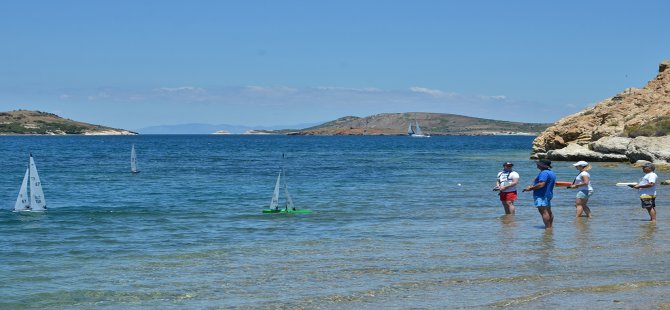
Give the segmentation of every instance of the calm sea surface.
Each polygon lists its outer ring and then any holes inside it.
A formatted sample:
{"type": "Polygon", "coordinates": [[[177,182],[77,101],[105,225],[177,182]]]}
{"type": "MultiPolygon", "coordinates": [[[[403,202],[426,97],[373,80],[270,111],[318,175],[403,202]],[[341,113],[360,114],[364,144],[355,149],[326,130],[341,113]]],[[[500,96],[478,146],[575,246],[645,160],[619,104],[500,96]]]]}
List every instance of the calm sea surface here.
{"type": "MultiPolygon", "coordinates": [[[[593,164],[592,177],[596,192],[589,203],[595,217],[574,219],[574,191],[556,187],[554,201],[555,229],[547,233],[528,193],[519,193],[516,217],[506,218],[493,186],[502,161],[513,161],[523,184],[529,184],[539,171],[528,157],[533,137],[432,137],[428,139],[382,137],[222,136],[217,135],[143,136],[0,137],[0,309],[47,308],[79,309],[162,308],[237,308],[346,309],[377,308],[414,309],[470,308],[566,308],[653,309],[670,305],[670,187],[659,186],[658,223],[650,224],[634,190],[613,186],[617,182],[637,182],[643,171],[624,164],[593,164]],[[50,211],[43,213],[16,213],[12,211],[31,151],[34,156],[50,211]],[[260,209],[268,207],[279,168],[284,167],[295,206],[314,210],[313,214],[287,215],[263,215],[260,209]],[[129,165],[130,147],[135,143],[141,173],[132,176],[129,165]]],[[[577,171],[568,162],[555,162],[554,167],[560,181],[571,181],[577,171]]],[[[658,172],[660,179],[670,178],[667,172],[658,172]]]]}

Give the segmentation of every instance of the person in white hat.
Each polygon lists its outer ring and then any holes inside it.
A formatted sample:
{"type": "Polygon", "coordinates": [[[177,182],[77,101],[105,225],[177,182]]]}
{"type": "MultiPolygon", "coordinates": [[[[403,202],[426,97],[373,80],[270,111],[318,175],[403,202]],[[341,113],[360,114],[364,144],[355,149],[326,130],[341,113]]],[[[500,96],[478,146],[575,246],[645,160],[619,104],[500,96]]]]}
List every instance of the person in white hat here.
{"type": "Polygon", "coordinates": [[[584,161],[580,161],[572,165],[580,172],[575,178],[572,185],[569,186],[569,188],[576,189],[578,190],[576,197],[575,203],[576,213],[576,217],[580,217],[584,213],[586,217],[591,218],[591,209],[587,206],[588,200],[592,195],[594,190],[591,184],[591,176],[589,172],[592,166],[588,162],[584,161]]]}
{"type": "Polygon", "coordinates": [[[655,199],[656,197],[656,181],[658,177],[655,173],[655,165],[651,163],[645,163],[642,168],[645,175],[638,184],[630,186],[633,188],[638,189],[640,196],[641,204],[642,208],[646,209],[649,214],[651,223],[656,221],[655,199]]]}

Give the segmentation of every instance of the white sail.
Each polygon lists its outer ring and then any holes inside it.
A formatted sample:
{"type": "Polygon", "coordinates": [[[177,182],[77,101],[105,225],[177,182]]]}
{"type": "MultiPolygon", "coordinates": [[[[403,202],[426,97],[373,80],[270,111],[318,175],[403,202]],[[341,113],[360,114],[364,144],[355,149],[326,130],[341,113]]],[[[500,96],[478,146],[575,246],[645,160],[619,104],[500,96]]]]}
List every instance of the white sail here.
{"type": "Polygon", "coordinates": [[[423,135],[422,131],[419,125],[418,121],[416,121],[416,127],[415,125],[416,130],[415,131],[416,135],[423,135]]]}
{"type": "Polygon", "coordinates": [[[280,172],[277,179],[272,198],[270,206],[270,209],[278,209],[279,203],[279,193],[281,174],[281,170],[280,172]]]}
{"type": "Polygon", "coordinates": [[[136,173],[139,172],[137,165],[137,160],[135,148],[133,143],[131,150],[131,157],[130,161],[131,165],[131,171],[132,173],[136,173]]]}
{"type": "Polygon", "coordinates": [[[30,173],[29,177],[30,183],[30,207],[32,211],[42,211],[46,210],[46,202],[44,198],[44,194],[42,188],[41,183],[32,155],[30,157],[30,173]]]}
{"type": "Polygon", "coordinates": [[[295,206],[294,205],[291,197],[288,190],[288,186],[285,182],[284,186],[286,198],[286,208],[291,210],[295,210],[295,206]]]}
{"type": "MultiPolygon", "coordinates": [[[[418,121],[415,121],[415,129],[413,134],[410,134],[411,137],[420,138],[426,138],[431,137],[428,135],[423,133],[419,125],[418,121]]],[[[411,124],[410,125],[411,127],[411,124]]]]}
{"type": "Polygon", "coordinates": [[[415,133],[412,128],[412,126],[411,121],[408,126],[407,134],[411,136],[412,135],[415,133]]]}
{"type": "Polygon", "coordinates": [[[29,168],[27,168],[23,180],[15,205],[14,210],[17,211],[23,211],[30,210],[30,206],[27,192],[28,188],[29,168]]]}

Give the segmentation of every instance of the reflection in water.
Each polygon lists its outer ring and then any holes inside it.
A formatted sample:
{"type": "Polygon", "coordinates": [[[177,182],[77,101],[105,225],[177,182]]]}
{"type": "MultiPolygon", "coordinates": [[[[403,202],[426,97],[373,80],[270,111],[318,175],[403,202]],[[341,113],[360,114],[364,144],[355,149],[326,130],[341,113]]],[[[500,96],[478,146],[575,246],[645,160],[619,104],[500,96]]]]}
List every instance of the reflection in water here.
{"type": "Polygon", "coordinates": [[[47,212],[37,212],[24,211],[20,212],[12,212],[12,214],[17,220],[25,225],[24,228],[27,229],[33,229],[38,228],[43,226],[42,220],[47,216],[47,212]]]}
{"type": "Polygon", "coordinates": [[[650,254],[656,251],[656,244],[654,241],[654,233],[656,232],[657,228],[656,224],[652,222],[647,223],[641,226],[640,234],[640,240],[639,244],[643,253],[648,253],[650,254]]]}
{"type": "Polygon", "coordinates": [[[507,226],[516,227],[515,220],[515,216],[510,214],[507,214],[500,217],[501,223],[504,224],[503,227],[507,226]]]}
{"type": "Polygon", "coordinates": [[[590,242],[591,236],[591,230],[587,218],[575,218],[576,236],[576,240],[578,241],[580,248],[588,248],[590,242]]]}
{"type": "Polygon", "coordinates": [[[540,271],[545,272],[551,271],[553,269],[551,264],[554,260],[553,255],[555,246],[554,242],[553,229],[548,229],[550,230],[545,230],[541,237],[540,242],[540,248],[538,260],[538,264],[540,271]]]}
{"type": "Polygon", "coordinates": [[[501,225],[500,233],[498,235],[499,239],[498,244],[500,244],[504,249],[508,250],[509,246],[513,245],[515,237],[514,233],[518,225],[516,224],[515,220],[515,216],[510,214],[506,214],[499,218],[501,225]]]}

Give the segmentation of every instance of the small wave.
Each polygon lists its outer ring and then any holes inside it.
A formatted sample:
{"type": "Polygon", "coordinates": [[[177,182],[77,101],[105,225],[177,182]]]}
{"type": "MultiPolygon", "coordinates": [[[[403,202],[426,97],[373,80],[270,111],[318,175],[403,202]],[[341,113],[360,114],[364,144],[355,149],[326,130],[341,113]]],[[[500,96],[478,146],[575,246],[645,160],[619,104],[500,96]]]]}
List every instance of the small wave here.
{"type": "Polygon", "coordinates": [[[527,295],[503,300],[492,304],[489,306],[496,307],[500,307],[519,306],[543,298],[556,294],[573,293],[614,293],[638,290],[649,287],[657,287],[670,286],[670,281],[666,280],[653,280],[651,281],[646,281],[622,283],[602,285],[595,286],[577,287],[557,289],[553,289],[550,291],[542,291],[527,295]]]}

